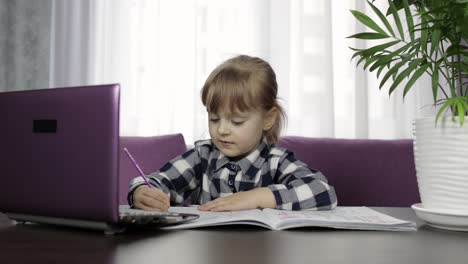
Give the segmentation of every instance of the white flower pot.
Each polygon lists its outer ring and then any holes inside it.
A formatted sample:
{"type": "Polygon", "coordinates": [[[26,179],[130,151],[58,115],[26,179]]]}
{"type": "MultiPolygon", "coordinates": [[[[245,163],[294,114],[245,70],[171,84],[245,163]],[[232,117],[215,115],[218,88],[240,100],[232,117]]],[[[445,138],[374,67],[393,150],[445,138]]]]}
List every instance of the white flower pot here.
{"type": "Polygon", "coordinates": [[[437,211],[450,212],[461,214],[468,214],[468,117],[465,117],[465,123],[461,128],[457,119],[454,123],[450,117],[444,118],[440,118],[436,127],[434,117],[417,119],[414,122],[414,152],[418,186],[422,203],[425,208],[437,211]]]}

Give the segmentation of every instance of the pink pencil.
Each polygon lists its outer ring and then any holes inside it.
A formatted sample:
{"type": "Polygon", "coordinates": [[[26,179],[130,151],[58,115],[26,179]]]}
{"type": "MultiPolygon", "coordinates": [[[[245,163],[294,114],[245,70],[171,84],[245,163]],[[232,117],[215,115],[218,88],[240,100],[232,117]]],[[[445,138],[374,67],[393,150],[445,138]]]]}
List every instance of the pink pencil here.
{"type": "Polygon", "coordinates": [[[123,149],[129,158],[140,174],[144,180],[147,185],[151,188],[156,188],[150,184],[147,178],[144,173],[139,166],[135,160],[127,149],[128,148],[125,148],[123,149]]]}

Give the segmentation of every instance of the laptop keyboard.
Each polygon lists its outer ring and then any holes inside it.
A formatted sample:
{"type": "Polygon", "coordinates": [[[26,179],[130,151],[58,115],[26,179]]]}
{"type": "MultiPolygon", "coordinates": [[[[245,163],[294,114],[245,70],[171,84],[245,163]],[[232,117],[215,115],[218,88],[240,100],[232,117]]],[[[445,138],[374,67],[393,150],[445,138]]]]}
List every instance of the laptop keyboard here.
{"type": "Polygon", "coordinates": [[[181,214],[173,212],[146,211],[139,209],[133,209],[126,205],[120,205],[119,208],[120,221],[123,223],[127,223],[143,225],[153,224],[160,225],[168,225],[173,224],[190,221],[195,219],[199,217],[198,215],[188,214],[181,214]]]}
{"type": "Polygon", "coordinates": [[[131,216],[165,216],[170,215],[172,214],[168,212],[152,211],[147,211],[139,209],[133,209],[126,205],[120,205],[119,208],[119,213],[120,217],[131,216]]]}

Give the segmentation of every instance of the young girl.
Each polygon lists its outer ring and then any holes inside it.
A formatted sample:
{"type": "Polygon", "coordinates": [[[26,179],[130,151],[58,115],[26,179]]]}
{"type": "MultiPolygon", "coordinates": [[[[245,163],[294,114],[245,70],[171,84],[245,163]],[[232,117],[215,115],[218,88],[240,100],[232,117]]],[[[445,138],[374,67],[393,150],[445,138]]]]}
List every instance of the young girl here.
{"type": "Polygon", "coordinates": [[[336,208],[337,201],[334,189],[320,172],[308,168],[306,164],[297,160],[292,152],[276,146],[285,114],[277,100],[277,85],[275,72],[267,62],[259,58],[242,55],[226,60],[212,72],[206,81],[201,92],[202,101],[208,112],[210,140],[195,141],[195,147],[164,165],[159,171],[148,175],[150,182],[155,188],[149,188],[140,176],[131,181],[128,199],[130,206],[147,210],[167,210],[170,205],[191,204],[200,204],[199,209],[209,211],[229,211],[259,208],[272,208],[290,210],[313,209],[324,210],[336,208]]]}

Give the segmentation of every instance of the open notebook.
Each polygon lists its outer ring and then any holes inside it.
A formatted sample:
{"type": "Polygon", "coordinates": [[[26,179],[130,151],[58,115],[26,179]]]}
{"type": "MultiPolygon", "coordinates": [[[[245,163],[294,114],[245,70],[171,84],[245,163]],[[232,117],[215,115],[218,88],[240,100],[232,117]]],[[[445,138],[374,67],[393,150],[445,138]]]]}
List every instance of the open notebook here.
{"type": "Polygon", "coordinates": [[[280,230],[304,227],[319,227],[341,229],[366,230],[399,231],[416,231],[416,223],[409,221],[398,219],[376,211],[367,207],[337,207],[336,209],[328,211],[314,211],[310,210],[296,211],[290,211],[271,209],[259,209],[229,212],[210,212],[198,211],[196,207],[171,207],[169,211],[174,212],[196,214],[201,215],[199,219],[187,223],[163,228],[168,229],[183,229],[224,225],[255,225],[274,230],[280,230]]]}

